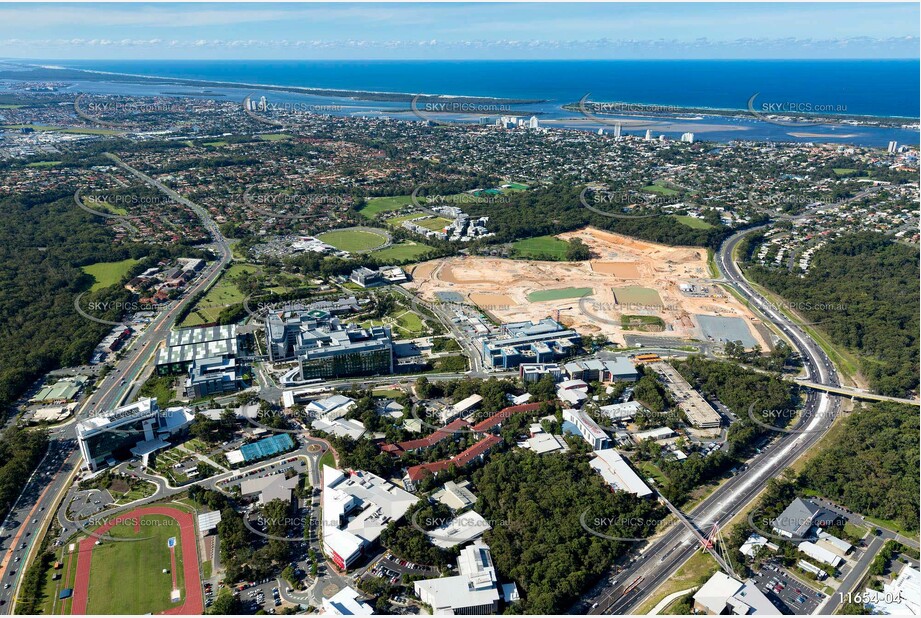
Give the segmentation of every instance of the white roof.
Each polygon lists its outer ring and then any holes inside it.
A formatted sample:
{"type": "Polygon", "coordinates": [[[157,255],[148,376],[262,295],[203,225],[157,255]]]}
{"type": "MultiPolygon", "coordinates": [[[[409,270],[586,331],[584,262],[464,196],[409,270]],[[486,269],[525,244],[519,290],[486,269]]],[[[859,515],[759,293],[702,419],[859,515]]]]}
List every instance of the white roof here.
{"type": "Polygon", "coordinates": [[[374,543],[389,523],[403,517],[410,506],[419,501],[416,496],[399,488],[378,476],[364,471],[356,471],[349,475],[325,465],[322,470],[324,490],[322,494],[324,542],[345,560],[366,543],[374,543]]]}
{"type": "Polygon", "coordinates": [[[453,481],[447,481],[441,489],[432,494],[432,499],[436,500],[455,510],[463,509],[475,503],[478,499],[468,488],[470,484],[467,480],[459,484],[453,481]]]}
{"type": "Polygon", "coordinates": [[[567,450],[568,446],[561,437],[545,433],[540,433],[528,439],[527,442],[529,448],[536,453],[542,454],[559,450],[567,450]]]}
{"type": "Polygon", "coordinates": [[[608,483],[616,488],[633,494],[640,498],[652,495],[652,491],[643,481],[615,449],[603,449],[594,451],[596,457],[589,462],[590,466],[601,474],[602,478],[608,483]]]}
{"type": "Polygon", "coordinates": [[[693,596],[695,602],[703,606],[707,609],[709,614],[719,615],[722,614],[730,597],[742,588],[742,583],[718,570],[693,596]]]}
{"type": "Polygon", "coordinates": [[[818,533],[818,538],[823,542],[827,543],[843,553],[846,553],[852,549],[852,545],[849,543],[835,536],[823,531],[818,533]]]}
{"type": "Polygon", "coordinates": [[[330,421],[343,417],[347,411],[355,405],[354,400],[342,395],[334,395],[324,399],[312,401],[305,405],[305,409],[325,417],[325,420],[330,421]]]}
{"type": "Polygon", "coordinates": [[[216,527],[221,520],[221,511],[211,511],[198,515],[198,531],[203,533],[216,527]]]}
{"type": "Polygon", "coordinates": [[[672,429],[666,427],[657,428],[633,434],[633,438],[638,442],[648,439],[656,440],[670,437],[676,434],[672,429]]]}
{"type": "Polygon", "coordinates": [[[456,517],[443,525],[428,532],[427,535],[432,543],[437,546],[446,549],[454,547],[460,544],[469,542],[478,538],[492,527],[483,516],[473,511],[469,511],[456,517]]]}
{"type": "Polygon", "coordinates": [[[921,615],[921,572],[906,564],[893,582],[883,584],[883,592],[874,591],[869,589],[865,590],[865,606],[870,609],[876,614],[897,615],[921,615]]]}
{"type": "Polygon", "coordinates": [[[347,436],[355,440],[361,437],[365,432],[365,427],[360,421],[341,418],[331,421],[320,419],[313,421],[311,426],[315,429],[340,437],[347,436]]]}
{"type": "Polygon", "coordinates": [[[460,574],[456,576],[418,581],[414,582],[414,588],[424,601],[428,600],[432,606],[434,613],[454,613],[455,609],[488,605],[498,602],[500,595],[495,571],[488,546],[481,541],[477,541],[461,550],[457,563],[460,574]]]}
{"type": "Polygon", "coordinates": [[[835,568],[842,562],[842,558],[829,550],[808,541],[806,541],[799,544],[798,549],[802,552],[811,557],[822,562],[829,564],[835,568]]]}
{"type": "Polygon", "coordinates": [[[373,608],[359,598],[359,592],[348,586],[341,590],[332,597],[328,599],[324,597],[322,601],[323,607],[323,613],[335,615],[373,615],[373,608]]]}

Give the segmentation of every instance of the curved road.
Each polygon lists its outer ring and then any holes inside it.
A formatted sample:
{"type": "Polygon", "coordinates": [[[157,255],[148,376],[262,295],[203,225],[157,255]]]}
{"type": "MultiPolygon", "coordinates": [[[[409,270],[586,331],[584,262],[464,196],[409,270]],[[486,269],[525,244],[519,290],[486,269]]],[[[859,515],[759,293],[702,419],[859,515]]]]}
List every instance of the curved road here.
{"type": "MultiPolygon", "coordinates": [[[[778,476],[821,438],[834,421],[839,405],[838,399],[826,393],[807,393],[804,411],[795,429],[803,429],[804,433],[782,434],[770,449],[750,460],[747,470],[730,478],[687,514],[701,530],[715,524],[725,524],[758,495],[769,479],[778,476]]],[[[673,526],[653,542],[638,550],[617,577],[617,585],[605,584],[573,609],[584,613],[586,603],[591,607],[590,614],[628,614],[636,611],[638,605],[674,573],[698,548],[690,532],[681,526],[673,526]],[[638,583],[624,595],[625,584],[638,583]]],[[[734,234],[723,243],[717,255],[717,263],[728,285],[732,286],[787,337],[802,357],[809,378],[814,382],[831,386],[840,386],[836,368],[813,340],[750,287],[732,257],[735,248],[745,235],[753,231],[749,229],[734,234]]]]}
{"type": "MultiPolygon", "coordinates": [[[[13,599],[19,588],[22,573],[33,558],[37,548],[35,540],[54,515],[57,505],[64,496],[80,466],[80,455],[76,445],[76,421],[50,431],[49,453],[27,484],[0,530],[0,580],[5,585],[0,591],[0,614],[10,613],[13,599]]],[[[154,318],[130,346],[75,415],[76,420],[92,416],[121,405],[139,385],[139,378],[153,357],[158,344],[163,341],[174,324],[177,314],[200,291],[204,290],[216,279],[232,258],[230,246],[207,211],[164,185],[121,161],[116,155],[106,154],[112,161],[145,183],[159,190],[178,202],[192,209],[199,217],[213,239],[213,248],[220,257],[204,269],[180,301],[174,303],[154,318]]]]}

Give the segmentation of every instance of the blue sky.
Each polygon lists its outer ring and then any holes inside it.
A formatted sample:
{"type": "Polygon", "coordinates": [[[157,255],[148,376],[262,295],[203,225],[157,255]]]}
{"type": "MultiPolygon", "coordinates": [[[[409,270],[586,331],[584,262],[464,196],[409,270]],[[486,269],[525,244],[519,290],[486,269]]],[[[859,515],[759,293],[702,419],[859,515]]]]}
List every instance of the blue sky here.
{"type": "Polygon", "coordinates": [[[2,57],[60,59],[476,59],[603,58],[918,58],[919,43],[919,4],[845,3],[653,4],[473,3],[369,3],[287,4],[227,3],[223,4],[77,3],[69,4],[0,4],[0,53],[2,57]]]}

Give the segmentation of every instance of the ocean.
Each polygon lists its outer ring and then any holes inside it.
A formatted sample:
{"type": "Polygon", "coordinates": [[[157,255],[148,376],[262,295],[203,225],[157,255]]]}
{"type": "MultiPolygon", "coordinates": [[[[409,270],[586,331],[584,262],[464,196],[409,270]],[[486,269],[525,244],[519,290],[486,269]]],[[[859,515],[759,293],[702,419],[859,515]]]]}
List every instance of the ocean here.
{"type": "MultiPolygon", "coordinates": [[[[695,132],[696,139],[724,143],[734,140],[787,142],[818,142],[883,147],[893,140],[901,144],[919,144],[919,61],[904,60],[781,61],[777,60],[523,61],[172,61],[71,61],[41,61],[43,65],[95,71],[192,80],[355,91],[487,97],[543,101],[516,105],[501,113],[537,116],[544,126],[584,130],[610,129],[610,118],[603,124],[590,122],[578,112],[561,108],[590,94],[591,101],[615,101],[675,108],[653,131],[675,140],[685,132],[695,132]],[[912,118],[908,126],[877,126],[842,124],[809,125],[794,128],[769,122],[748,112],[730,116],[686,112],[687,108],[745,111],[753,97],[755,111],[778,109],[821,112],[825,114],[912,118]]],[[[113,77],[112,81],[77,80],[70,88],[85,93],[219,97],[241,102],[245,96],[265,94],[274,103],[317,103],[337,108],[332,114],[365,117],[389,117],[417,121],[406,102],[370,101],[357,97],[323,96],[273,91],[260,92],[254,87],[196,86],[174,83],[151,84],[113,77]]],[[[439,116],[460,122],[476,122],[476,118],[463,114],[456,116],[439,116]]],[[[639,112],[622,118],[644,118],[639,112]]]]}
{"type": "Polygon", "coordinates": [[[113,72],[192,79],[352,90],[481,96],[521,99],[540,99],[561,103],[575,102],[589,92],[593,99],[688,107],[745,109],[748,99],[759,92],[758,101],[807,103],[833,106],[846,114],[919,117],[919,60],[847,60],[835,61],[783,60],[514,61],[195,61],[54,61],[61,66],[113,72]]]}

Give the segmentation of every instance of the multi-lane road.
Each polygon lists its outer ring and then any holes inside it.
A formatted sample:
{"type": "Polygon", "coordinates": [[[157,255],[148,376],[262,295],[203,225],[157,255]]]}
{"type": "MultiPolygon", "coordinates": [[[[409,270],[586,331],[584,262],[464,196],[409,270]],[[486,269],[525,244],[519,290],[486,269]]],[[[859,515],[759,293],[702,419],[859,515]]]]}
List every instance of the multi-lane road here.
{"type": "MultiPolygon", "coordinates": [[[[730,478],[687,514],[698,528],[705,530],[714,524],[724,525],[759,494],[769,479],[778,476],[821,438],[834,421],[839,405],[839,401],[828,393],[811,391],[807,396],[803,413],[793,432],[781,434],[771,448],[750,461],[747,469],[730,478]]],[[[699,548],[690,531],[674,524],[653,542],[637,549],[632,560],[617,576],[617,584],[605,584],[599,587],[576,607],[577,612],[589,609],[591,614],[629,614],[665,581],[699,548]]],[[[803,331],[750,287],[732,257],[736,246],[751,229],[728,237],[715,257],[727,285],[731,286],[746,299],[789,340],[802,357],[809,379],[815,383],[840,386],[836,369],[820,347],[803,331]]]]}
{"type": "Polygon", "coordinates": [[[159,343],[164,340],[183,307],[215,281],[232,258],[230,245],[206,210],[186,199],[156,180],[129,166],[113,155],[107,155],[118,165],[144,182],[192,209],[212,236],[212,247],[218,257],[203,270],[181,299],[171,304],[154,318],[128,348],[91,395],[78,410],[73,421],[51,432],[48,454],[30,479],[3,525],[0,538],[0,614],[11,612],[12,601],[18,590],[24,568],[34,557],[38,533],[54,515],[79,466],[80,456],[76,446],[76,422],[121,405],[139,388],[142,376],[159,343]]]}

